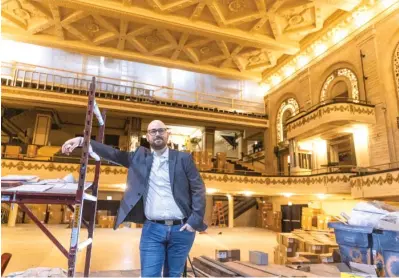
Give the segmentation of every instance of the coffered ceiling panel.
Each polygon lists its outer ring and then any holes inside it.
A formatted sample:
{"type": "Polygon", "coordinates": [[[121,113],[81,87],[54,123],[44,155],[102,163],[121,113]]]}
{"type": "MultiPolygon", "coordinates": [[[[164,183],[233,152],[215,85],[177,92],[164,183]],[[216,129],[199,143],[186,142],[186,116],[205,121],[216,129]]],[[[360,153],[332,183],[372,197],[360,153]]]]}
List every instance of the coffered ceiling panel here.
{"type": "Polygon", "coordinates": [[[349,11],[355,7],[359,1],[353,0],[334,0],[180,0],[2,0],[2,23],[3,35],[12,39],[87,53],[113,57],[147,63],[220,75],[227,77],[261,80],[261,72],[276,65],[277,59],[283,54],[293,55],[300,50],[300,41],[309,34],[321,29],[325,20],[339,9],[349,11]]]}

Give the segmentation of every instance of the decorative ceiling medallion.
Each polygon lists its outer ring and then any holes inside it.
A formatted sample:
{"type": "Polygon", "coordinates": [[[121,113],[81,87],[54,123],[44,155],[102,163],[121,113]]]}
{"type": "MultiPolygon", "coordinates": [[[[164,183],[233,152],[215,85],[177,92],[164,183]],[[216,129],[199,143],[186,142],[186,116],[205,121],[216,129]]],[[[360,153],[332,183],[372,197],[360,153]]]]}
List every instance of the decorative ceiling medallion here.
{"type": "Polygon", "coordinates": [[[288,19],[289,26],[290,25],[292,26],[297,25],[303,22],[304,20],[303,16],[299,14],[297,14],[292,16],[288,19]]]}
{"type": "Polygon", "coordinates": [[[245,7],[245,1],[243,0],[233,0],[229,3],[228,7],[231,12],[238,12],[242,11],[245,7]]]}
{"type": "Polygon", "coordinates": [[[25,20],[27,20],[31,18],[31,17],[30,13],[26,10],[21,8],[17,8],[13,10],[14,15],[15,15],[25,20]]]}
{"type": "Polygon", "coordinates": [[[262,59],[261,59],[260,55],[257,55],[249,57],[249,59],[248,59],[251,64],[259,63],[262,59]]]}
{"type": "Polygon", "coordinates": [[[151,35],[146,36],[145,39],[146,43],[151,44],[158,44],[160,41],[160,39],[157,34],[157,30],[154,30],[151,35]]]}
{"type": "Polygon", "coordinates": [[[204,46],[200,48],[200,52],[201,54],[205,54],[209,53],[211,49],[210,48],[209,46],[204,46]]]}
{"type": "Polygon", "coordinates": [[[95,24],[97,23],[91,22],[86,24],[85,25],[85,29],[91,33],[95,33],[99,31],[100,29],[99,25],[95,24]]]}

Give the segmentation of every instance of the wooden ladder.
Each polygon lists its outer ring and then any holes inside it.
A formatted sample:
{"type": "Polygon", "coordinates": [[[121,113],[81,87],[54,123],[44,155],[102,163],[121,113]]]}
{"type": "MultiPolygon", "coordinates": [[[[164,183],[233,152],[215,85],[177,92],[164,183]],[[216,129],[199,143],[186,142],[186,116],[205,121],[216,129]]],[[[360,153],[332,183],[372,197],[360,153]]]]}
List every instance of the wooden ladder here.
{"type": "Polygon", "coordinates": [[[226,227],[225,216],[224,218],[223,209],[223,205],[222,201],[216,201],[216,202],[213,209],[212,217],[212,221],[211,226],[213,226],[226,227]]]}

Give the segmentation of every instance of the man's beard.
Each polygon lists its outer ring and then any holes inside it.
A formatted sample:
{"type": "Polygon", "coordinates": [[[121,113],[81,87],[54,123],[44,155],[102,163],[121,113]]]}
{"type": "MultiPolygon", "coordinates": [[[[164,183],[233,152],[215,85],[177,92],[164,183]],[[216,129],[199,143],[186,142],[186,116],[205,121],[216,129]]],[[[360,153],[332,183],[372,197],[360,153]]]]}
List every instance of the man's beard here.
{"type": "Polygon", "coordinates": [[[150,143],[151,148],[155,150],[162,150],[166,145],[166,141],[162,138],[158,137],[151,142],[153,143],[150,143]],[[160,140],[159,141],[161,142],[156,143],[156,141],[160,140]]]}

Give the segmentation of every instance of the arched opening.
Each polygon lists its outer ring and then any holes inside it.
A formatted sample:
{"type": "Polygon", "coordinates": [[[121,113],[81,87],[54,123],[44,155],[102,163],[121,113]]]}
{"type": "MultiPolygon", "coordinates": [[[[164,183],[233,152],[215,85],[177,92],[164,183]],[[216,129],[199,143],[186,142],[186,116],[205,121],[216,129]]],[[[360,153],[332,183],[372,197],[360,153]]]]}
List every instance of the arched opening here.
{"type": "Polygon", "coordinates": [[[397,100],[399,101],[399,42],[394,52],[393,61],[394,77],[396,85],[397,100]]]}
{"type": "Polygon", "coordinates": [[[287,119],[288,119],[293,116],[293,112],[291,110],[287,110],[283,113],[282,117],[283,133],[283,138],[287,138],[287,128],[286,123],[287,119]]]}
{"type": "Polygon", "coordinates": [[[294,98],[288,98],[287,100],[283,101],[279,108],[277,116],[276,126],[277,130],[277,143],[283,142],[288,139],[287,138],[286,126],[285,124],[288,118],[289,118],[295,115],[299,110],[299,106],[297,102],[294,98]]]}
{"type": "Polygon", "coordinates": [[[341,80],[332,85],[331,92],[330,92],[332,99],[345,99],[349,98],[349,89],[346,83],[342,80],[341,80]]]}
{"type": "Polygon", "coordinates": [[[323,84],[320,95],[320,102],[324,101],[328,99],[341,98],[341,97],[351,98],[355,101],[359,99],[358,79],[353,71],[347,68],[341,68],[336,70],[328,76],[323,84]],[[337,77],[340,81],[335,82],[337,77]]]}

